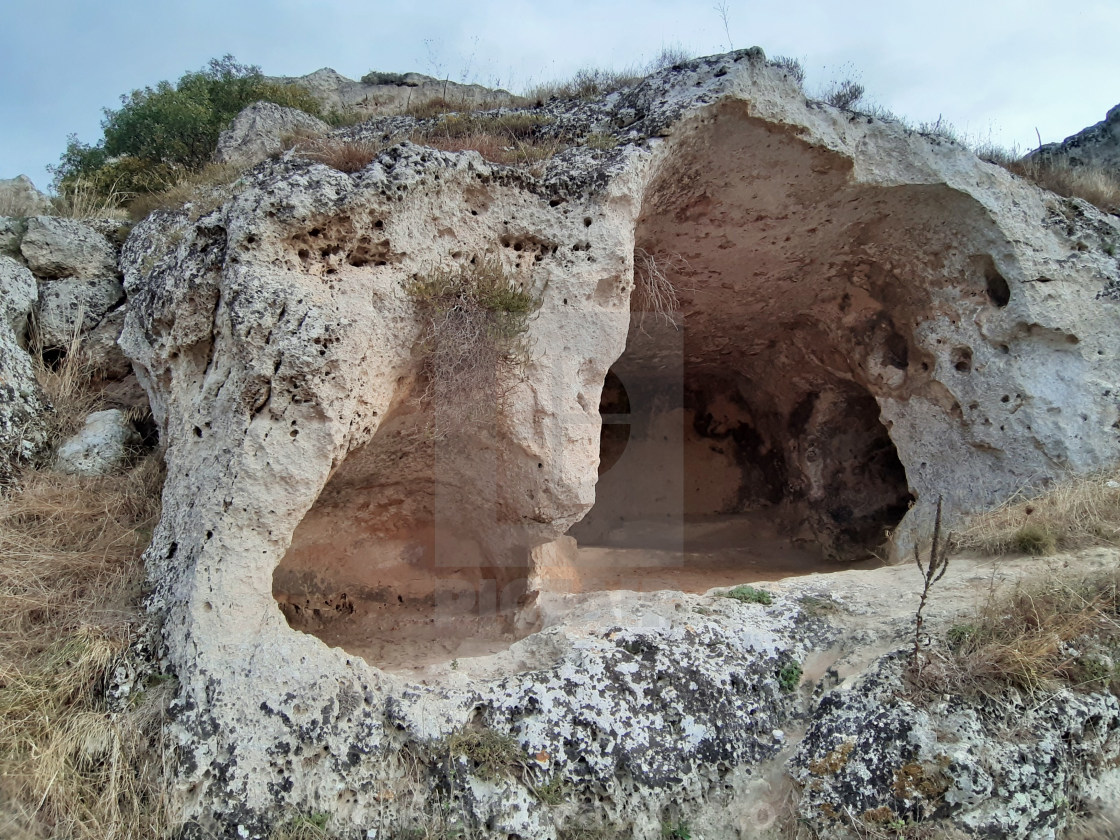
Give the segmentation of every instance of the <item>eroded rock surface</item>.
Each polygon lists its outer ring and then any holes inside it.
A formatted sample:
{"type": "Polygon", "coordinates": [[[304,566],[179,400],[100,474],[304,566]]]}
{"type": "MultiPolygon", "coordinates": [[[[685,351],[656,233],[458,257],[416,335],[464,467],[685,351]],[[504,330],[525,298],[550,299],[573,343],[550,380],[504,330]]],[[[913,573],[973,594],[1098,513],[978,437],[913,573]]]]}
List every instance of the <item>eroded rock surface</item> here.
{"type": "Polygon", "coordinates": [[[58,448],[54,469],[64,473],[87,476],[104,475],[120,469],[135,455],[142,440],[123,412],[118,409],[110,409],[91,413],[85,420],[82,428],[58,448]]]}
{"type": "Polygon", "coordinates": [[[77,277],[86,278],[117,275],[117,252],[108,239],[88,225],[74,220],[48,216],[36,216],[28,219],[26,230],[19,248],[28,266],[37,276],[45,278],[77,277]]]}
{"type": "Polygon", "coordinates": [[[38,190],[28,176],[20,175],[9,179],[0,179],[0,216],[33,216],[48,211],[50,204],[48,197],[38,190]]]}
{"type": "Polygon", "coordinates": [[[43,282],[40,286],[36,326],[38,339],[43,346],[49,348],[68,347],[75,338],[85,335],[100,323],[109,311],[116,307],[124,299],[124,290],[120,280],[114,276],[102,276],[85,279],[67,278],[43,282]]]}
{"type": "Polygon", "coordinates": [[[301,133],[313,136],[323,135],[329,131],[329,126],[320,120],[296,109],[283,107],[269,102],[257,102],[244,109],[220,135],[214,159],[219,163],[234,164],[242,166],[250,165],[282,150],[282,144],[285,137],[301,133]]]}
{"type": "Polygon", "coordinates": [[[462,84],[417,73],[395,74],[372,74],[378,83],[368,84],[350,79],[328,67],[300,77],[275,77],[273,81],[298,84],[308,89],[327,111],[340,111],[353,110],[371,115],[401,113],[410,106],[416,106],[437,99],[470,109],[484,103],[490,103],[492,107],[508,103],[514,97],[504,90],[496,90],[473,84],[462,84]]]}
{"type": "MultiPolygon", "coordinates": [[[[122,253],[129,304],[122,342],[147,390],[168,451],[163,517],[146,556],[165,664],[180,678],[174,728],[180,751],[177,803],[196,830],[260,837],[287,811],[327,811],[357,830],[410,824],[433,807],[426,790],[450,790],[472,830],[547,839],[588,816],[655,838],[666,820],[693,816],[717,837],[734,835],[729,804],[760,782],[758,767],[780,750],[787,720],[809,712],[782,692],[782,667],[836,640],[784,603],[757,622],[746,606],[694,596],[623,598],[600,592],[558,626],[514,644],[504,672],[424,686],[385,672],[356,654],[297,631],[408,603],[439,621],[485,612],[527,630],[548,622],[547,597],[529,590],[531,552],[564,536],[581,518],[687,518],[759,512],[793,538],[841,556],[878,545],[890,529],[903,549],[943,495],[950,516],[992,504],[1017,490],[1117,462],[1117,225],[1087,204],[1050,195],[954,145],[806,100],[795,84],[754,49],[682,64],[595,103],[549,103],[547,130],[577,143],[533,172],[487,163],[476,152],[448,153],[400,142],[352,176],[289,154],[245,173],[225,205],[194,221],[185,213],[158,214],[135,228],[122,253]],[[533,349],[521,378],[504,383],[492,424],[447,424],[428,400],[417,341],[422,325],[408,282],[442,264],[466,264],[487,254],[541,303],[528,329],[533,349]],[[536,764],[502,777],[449,753],[449,737],[475,728],[513,736],[536,764]],[[553,812],[540,788],[567,784],[572,811],[553,812]],[[670,286],[669,306],[642,317],[658,277],[670,286]],[[598,473],[610,456],[619,464],[636,451],[645,472],[598,473]],[[625,414],[630,438],[600,434],[605,417],[625,414]],[[417,757],[434,784],[417,786],[407,770],[417,757]]],[[[360,130],[391,135],[392,119],[360,130]]]]}

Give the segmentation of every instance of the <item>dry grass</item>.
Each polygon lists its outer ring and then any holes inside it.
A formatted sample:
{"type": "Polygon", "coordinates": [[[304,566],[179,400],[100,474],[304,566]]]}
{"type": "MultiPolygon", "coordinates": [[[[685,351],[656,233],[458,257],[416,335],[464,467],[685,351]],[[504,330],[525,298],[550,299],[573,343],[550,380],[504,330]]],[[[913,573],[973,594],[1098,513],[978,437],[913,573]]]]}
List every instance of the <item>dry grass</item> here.
{"type": "Polygon", "coordinates": [[[568,80],[548,83],[536,86],[527,91],[525,95],[529,101],[542,103],[551,99],[568,100],[576,99],[585,100],[597,98],[636,84],[642,80],[644,74],[635,70],[616,71],[593,68],[583,68],[568,80]]]}
{"type": "Polygon", "coordinates": [[[1041,555],[1093,545],[1120,545],[1120,481],[1111,473],[1102,473],[1093,476],[1071,479],[1034,498],[1015,497],[996,509],[973,518],[965,529],[956,534],[954,544],[958,549],[979,551],[991,555],[1018,553],[1041,555]]]}
{"type": "Polygon", "coordinates": [[[372,141],[362,141],[348,140],[337,137],[323,137],[298,141],[295,146],[297,154],[302,157],[331,167],[342,172],[351,174],[361,171],[379,156],[383,150],[382,144],[372,141]]]}
{"type": "Polygon", "coordinates": [[[677,288],[669,275],[682,266],[685,261],[678,255],[654,255],[641,248],[635,248],[635,256],[634,281],[635,285],[631,302],[631,311],[638,313],[639,327],[644,328],[645,317],[650,316],[674,327],[678,325],[679,311],[680,306],[677,288]]]}
{"type": "Polygon", "coordinates": [[[1035,158],[1013,162],[1006,167],[1012,172],[1033,181],[1044,188],[1063,196],[1081,198],[1108,212],[1120,212],[1120,178],[1113,171],[1098,167],[1086,166],[1072,166],[1066,161],[1048,162],[1035,158]]]}
{"type": "MultiPolygon", "coordinates": [[[[126,473],[90,479],[28,470],[0,495],[0,838],[140,839],[160,836],[167,822],[162,797],[163,762],[157,742],[167,691],[146,691],[127,713],[109,714],[101,694],[111,671],[136,632],[143,569],[139,559],[158,516],[163,466],[151,455],[126,473]]],[[[55,409],[48,419],[53,443],[75,431],[102,399],[75,350],[76,338],[68,355],[54,368],[36,357],[34,371],[55,409]]]]}
{"type": "Polygon", "coordinates": [[[437,122],[414,133],[413,142],[446,151],[475,150],[489,161],[509,165],[533,164],[548,159],[571,145],[559,138],[543,134],[541,129],[551,124],[552,118],[524,112],[480,115],[468,114],[448,114],[437,122]]]}
{"type": "Polygon", "coordinates": [[[101,698],[102,685],[134,635],[138,617],[136,604],[143,575],[139,560],[157,517],[162,467],[152,456],[125,474],[93,479],[34,472],[23,475],[21,491],[0,502],[0,836],[38,838],[144,838],[160,836],[167,819],[161,796],[163,767],[157,740],[167,691],[147,691],[130,711],[115,715],[108,713],[101,698]]]}
{"type": "Polygon", "coordinates": [[[177,210],[190,203],[190,216],[194,221],[220,206],[231,196],[230,186],[241,176],[241,167],[229,164],[209,164],[197,171],[184,171],[176,181],[160,192],[139,194],[133,198],[128,207],[131,217],[138,222],[157,210],[177,210]]]}
{"type": "Polygon", "coordinates": [[[1072,166],[1065,160],[1049,161],[1039,157],[1024,159],[1017,149],[1010,149],[990,143],[982,143],[973,147],[973,151],[980,159],[1001,166],[1014,174],[1032,181],[1042,187],[1063,196],[1081,198],[1108,212],[1120,212],[1120,178],[1111,170],[1090,166],[1072,166]]]}
{"type": "Polygon", "coordinates": [[[86,179],[78,176],[61,187],[58,195],[52,201],[52,215],[78,220],[93,219],[115,219],[122,220],[128,218],[128,213],[123,206],[130,197],[127,193],[118,190],[115,186],[110,189],[107,195],[86,179]]]}
{"type": "Polygon", "coordinates": [[[438,97],[415,103],[409,102],[403,110],[403,114],[419,120],[424,120],[447,114],[457,113],[462,114],[482,110],[486,110],[494,106],[490,103],[471,100],[453,101],[443,97],[438,97]]]}
{"type": "Polygon", "coordinates": [[[418,346],[428,384],[423,398],[435,411],[436,434],[441,436],[453,429],[493,422],[511,378],[517,376],[531,355],[526,335],[531,318],[540,305],[540,299],[531,294],[506,273],[498,258],[480,256],[463,265],[437,269],[408,283],[406,290],[422,314],[423,324],[418,346]]]}
{"type": "Polygon", "coordinates": [[[931,657],[916,678],[919,685],[939,693],[986,694],[999,697],[1009,686],[1033,695],[1066,686],[1086,690],[1108,690],[1120,695],[1120,667],[1115,664],[1120,655],[1120,568],[1072,578],[1055,576],[1020,585],[1007,595],[994,595],[978,615],[951,628],[947,637],[948,653],[931,657]]]}

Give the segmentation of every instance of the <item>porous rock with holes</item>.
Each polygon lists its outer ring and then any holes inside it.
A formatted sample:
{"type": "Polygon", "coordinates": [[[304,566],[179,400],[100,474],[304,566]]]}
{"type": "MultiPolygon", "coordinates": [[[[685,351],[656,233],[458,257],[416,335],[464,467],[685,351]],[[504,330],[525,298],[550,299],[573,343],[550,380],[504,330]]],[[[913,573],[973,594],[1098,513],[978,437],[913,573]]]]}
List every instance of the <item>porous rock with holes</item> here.
{"type": "Polygon", "coordinates": [[[1120,757],[1120,705],[1112,693],[1082,693],[1065,690],[1044,699],[1012,692],[1009,697],[964,700],[957,696],[916,701],[903,675],[908,655],[900,653],[882,659],[859,678],[831,692],[822,700],[804,738],[790,762],[795,779],[804,787],[797,811],[804,820],[830,826],[828,837],[859,837],[872,828],[899,821],[946,820],[970,836],[1049,840],[1061,834],[1071,803],[1083,800],[1087,765],[1105,769],[1120,757]]]}
{"type": "Polygon", "coordinates": [[[1103,248],[1120,226],[1086,205],[1041,191],[951,143],[813,102],[757,49],[683,63],[598,101],[543,106],[574,145],[533,172],[489,163],[473,152],[444,153],[401,141],[353,175],[289,154],[247,171],[223,206],[193,221],[186,213],[157,213],[134,229],[121,255],[130,302],[122,342],[148,391],[167,454],[163,514],[146,557],[161,664],[180,679],[173,712],[178,761],[174,801],[195,834],[262,837],[289,813],[324,811],[357,833],[454,812],[474,832],[544,838],[591,823],[656,838],[666,820],[692,820],[714,837],[737,836],[729,800],[752,787],[756,767],[773,755],[800,703],[781,690],[782,668],[813,644],[786,610],[715,609],[686,596],[536,593],[531,563],[583,522],[603,532],[646,513],[685,521],[760,512],[775,529],[834,558],[873,549],[890,530],[902,551],[942,497],[950,517],[991,504],[1015,490],[1117,462],[1117,263],[1103,248]],[[531,358],[502,386],[491,424],[443,423],[425,395],[421,312],[407,292],[412,279],[491,255],[541,305],[530,322],[531,358]],[[353,621],[411,605],[461,642],[484,612],[522,638],[481,668],[454,660],[426,679],[380,668],[353,621]],[[630,448],[649,469],[626,486],[598,472],[611,453],[600,407],[631,403],[630,448]],[[498,775],[447,747],[449,734],[490,729],[513,736],[524,755],[498,775]],[[656,276],[635,271],[635,256],[650,255],[671,288],[669,313],[631,312],[656,276]],[[554,811],[542,789],[564,789],[567,810],[554,811]]]}

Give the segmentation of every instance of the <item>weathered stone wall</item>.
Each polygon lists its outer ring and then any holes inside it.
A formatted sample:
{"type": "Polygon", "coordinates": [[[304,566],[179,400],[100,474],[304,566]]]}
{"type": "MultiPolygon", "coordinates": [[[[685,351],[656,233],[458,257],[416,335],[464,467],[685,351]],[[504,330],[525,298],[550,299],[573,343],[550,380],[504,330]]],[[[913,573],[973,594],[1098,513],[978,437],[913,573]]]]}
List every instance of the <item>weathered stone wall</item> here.
{"type": "Polygon", "coordinates": [[[409,802],[404,791],[451,790],[481,831],[553,838],[553,818],[524,782],[487,780],[462,764],[433,788],[414,781],[415,765],[437,766],[443,737],[473,723],[509,733],[616,822],[630,816],[635,837],[654,837],[672,802],[717,803],[727,772],[746,785],[757,762],[777,752],[785,714],[776,674],[809,643],[791,613],[755,626],[737,613],[698,628],[672,606],[598,604],[576,629],[552,631],[564,654],[510,672],[432,686],[411,685],[288,626],[271,592],[307,581],[329,596],[340,583],[394,592],[410,553],[483,577],[523,574],[532,548],[565,534],[595,502],[602,382],[627,346],[635,248],[678,255],[684,383],[731,378],[753,414],[764,415],[789,480],[783,491],[827,540],[862,517],[879,527],[883,508],[911,493],[917,502],[898,529],[921,528],[940,494],[954,513],[982,507],[1019,488],[1116,463],[1117,262],[1104,248],[1118,237],[1117,223],[1080,202],[1058,199],[945,142],[811,102],[755,50],[683,64],[598,103],[547,106],[574,136],[610,131],[618,147],[566,151],[537,175],[484,163],[476,153],[449,154],[401,143],[353,176],[288,156],[246,173],[224,206],[193,222],[185,213],[157,215],[136,228],[123,253],[130,308],[122,341],[149,391],[167,453],[164,513],[148,553],[152,612],[162,626],[162,660],[181,680],[174,711],[179,760],[176,799],[185,816],[230,835],[261,836],[284,809],[327,811],[362,828],[432,802],[409,802]],[[544,300],[530,330],[534,353],[493,427],[426,444],[414,346],[420,322],[403,284],[431,266],[490,252],[544,300]],[[905,472],[905,484],[883,482],[875,448],[888,440],[905,472]],[[657,632],[615,632],[649,620],[657,632]],[[455,541],[441,559],[440,533],[455,541]]]}

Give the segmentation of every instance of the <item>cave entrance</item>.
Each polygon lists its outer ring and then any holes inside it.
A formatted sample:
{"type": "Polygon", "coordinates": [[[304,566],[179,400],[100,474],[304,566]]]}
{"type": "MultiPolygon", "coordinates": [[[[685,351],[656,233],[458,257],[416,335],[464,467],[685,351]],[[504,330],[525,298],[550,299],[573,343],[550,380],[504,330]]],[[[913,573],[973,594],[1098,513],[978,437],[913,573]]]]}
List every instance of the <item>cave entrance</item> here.
{"type": "Polygon", "coordinates": [[[902,272],[925,270],[914,236],[900,237],[891,216],[914,199],[904,191],[874,190],[852,182],[849,163],[731,105],[717,110],[710,124],[682,145],[647,193],[636,231],[635,281],[627,346],[604,383],[600,473],[594,508],[569,531],[579,549],[569,547],[570,581],[581,590],[610,589],[705,591],[711,587],[844,568],[839,562],[878,564],[888,537],[913,503],[907,477],[875,395],[905,398],[909,373],[926,369],[910,348],[923,305],[902,272]]]}
{"type": "Polygon", "coordinates": [[[290,547],[273,574],[273,594],[290,626],[389,671],[413,671],[463,658],[483,656],[501,651],[534,628],[519,626],[517,615],[526,590],[528,551],[511,548],[505,557],[484,549],[480,533],[495,516],[497,473],[495,448],[433,435],[432,412],[421,404],[422,383],[403,390],[370,441],[346,456],[296,529],[290,547]]]}

